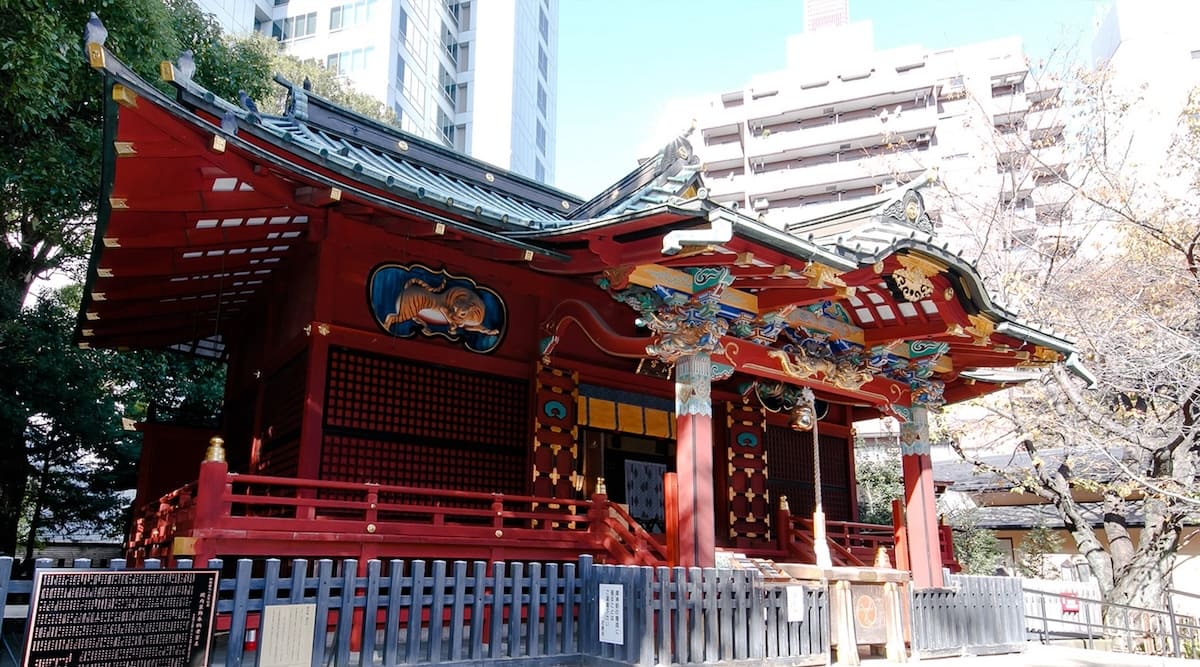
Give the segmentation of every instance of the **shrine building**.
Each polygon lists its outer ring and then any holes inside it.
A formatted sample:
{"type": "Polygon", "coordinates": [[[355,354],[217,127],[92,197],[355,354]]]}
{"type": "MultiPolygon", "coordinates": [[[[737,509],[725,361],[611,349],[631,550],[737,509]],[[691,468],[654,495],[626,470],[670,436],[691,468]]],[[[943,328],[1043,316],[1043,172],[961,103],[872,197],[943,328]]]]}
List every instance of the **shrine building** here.
{"type": "Polygon", "coordinates": [[[80,346],[111,349],[168,348],[227,363],[224,415],[218,429],[147,422],[128,557],[315,557],[569,560],[588,552],[603,562],[711,567],[725,551],[793,561],[870,565],[880,547],[921,586],[940,585],[942,566],[953,560],[937,520],[928,449],[927,411],[1002,389],[1018,369],[1073,362],[1073,344],[1024,323],[990,297],[973,265],[939,245],[920,192],[934,177],[854,203],[838,213],[781,228],[708,200],[700,164],[686,138],[677,138],[614,185],[585,201],[349,112],[292,83],[285,115],[255,114],[198,86],[170,62],[162,66],[174,97],[133,73],[99,44],[90,59],[106,83],[102,199],[77,335],[80,346]],[[902,421],[905,502],[894,527],[857,524],[852,424],[883,415],[902,421]]]}

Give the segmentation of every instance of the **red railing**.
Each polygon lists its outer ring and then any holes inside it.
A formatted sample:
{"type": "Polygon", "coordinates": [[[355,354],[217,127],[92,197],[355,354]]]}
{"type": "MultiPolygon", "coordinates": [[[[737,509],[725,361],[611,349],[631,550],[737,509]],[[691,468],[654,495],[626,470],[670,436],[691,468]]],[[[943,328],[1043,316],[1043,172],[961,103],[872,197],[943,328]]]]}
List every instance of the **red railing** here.
{"type": "Polygon", "coordinates": [[[561,499],[399,486],[229,474],[224,463],[204,463],[197,483],[166,495],[136,519],[127,548],[131,559],[187,555],[200,559],[222,555],[324,556],[331,557],[451,557],[491,559],[574,559],[581,553],[591,553],[604,562],[663,566],[667,562],[665,547],[648,534],[626,511],[600,494],[588,500],[561,499]]]}

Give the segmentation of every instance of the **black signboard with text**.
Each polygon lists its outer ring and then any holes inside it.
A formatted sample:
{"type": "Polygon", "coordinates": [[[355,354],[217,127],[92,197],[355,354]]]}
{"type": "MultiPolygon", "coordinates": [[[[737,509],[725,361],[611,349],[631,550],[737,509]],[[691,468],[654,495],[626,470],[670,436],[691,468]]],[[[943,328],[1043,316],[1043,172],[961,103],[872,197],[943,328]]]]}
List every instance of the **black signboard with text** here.
{"type": "Polygon", "coordinates": [[[75,569],[43,569],[37,571],[33,593],[31,621],[27,631],[23,664],[27,667],[177,667],[207,665],[218,590],[218,570],[140,570],[118,571],[75,569]]]}

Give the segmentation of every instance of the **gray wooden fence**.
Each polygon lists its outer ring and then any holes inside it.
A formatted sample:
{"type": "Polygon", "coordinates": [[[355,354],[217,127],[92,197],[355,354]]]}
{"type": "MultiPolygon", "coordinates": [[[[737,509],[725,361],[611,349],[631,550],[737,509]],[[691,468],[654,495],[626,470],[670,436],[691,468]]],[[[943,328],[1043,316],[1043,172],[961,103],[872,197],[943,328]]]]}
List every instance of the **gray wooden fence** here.
{"type": "Polygon", "coordinates": [[[587,639],[597,643],[584,645],[586,654],[621,664],[651,665],[740,664],[824,664],[829,650],[829,616],[827,591],[822,587],[796,587],[803,598],[802,619],[789,623],[787,586],[764,584],[759,572],[745,570],[649,567],[594,566],[594,584],[620,584],[625,592],[623,643],[599,642],[600,632],[586,632],[587,639]]]}
{"type": "MultiPolygon", "coordinates": [[[[824,664],[829,651],[828,598],[823,588],[803,588],[803,621],[788,623],[787,588],[765,585],[758,572],[593,565],[590,555],[573,564],[414,561],[240,560],[227,566],[217,559],[205,565],[226,572],[219,585],[217,649],[212,664],[233,667],[259,664],[257,626],[265,607],[294,604],[315,604],[317,624],[312,641],[312,666],[363,667],[381,665],[436,664],[473,665],[516,663],[523,665],[692,664],[722,660],[730,664],[824,664]],[[599,589],[601,583],[622,585],[624,634],[622,643],[600,642],[599,589]]],[[[6,618],[27,621],[31,580],[12,578],[13,559],[0,557],[0,600],[6,604],[6,618]]],[[[4,645],[14,666],[20,632],[4,645]]],[[[117,559],[107,569],[125,569],[125,563],[117,559]]],[[[73,566],[87,568],[91,562],[79,560],[73,566]]],[[[145,568],[159,568],[158,562],[148,561],[145,568]]]]}
{"type": "Polygon", "coordinates": [[[947,588],[913,589],[911,596],[911,649],[916,658],[950,655],[979,655],[1020,651],[1026,642],[1025,619],[1021,579],[1008,577],[948,575],[946,579],[947,588]]]}

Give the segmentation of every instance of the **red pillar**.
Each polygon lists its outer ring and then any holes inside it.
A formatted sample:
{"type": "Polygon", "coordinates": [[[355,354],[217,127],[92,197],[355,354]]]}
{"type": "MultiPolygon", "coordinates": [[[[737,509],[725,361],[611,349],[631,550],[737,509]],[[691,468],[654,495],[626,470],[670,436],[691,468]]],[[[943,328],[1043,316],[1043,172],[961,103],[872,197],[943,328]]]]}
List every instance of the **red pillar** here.
{"type": "Polygon", "coordinates": [[[686,567],[715,567],[715,524],[713,496],[713,463],[712,410],[710,394],[712,369],[710,357],[704,353],[695,353],[679,358],[676,363],[676,414],[677,424],[676,471],[678,478],[679,508],[679,565],[686,567]]]}
{"type": "Polygon", "coordinates": [[[943,587],[942,567],[933,474],[928,442],[928,429],[925,407],[913,407],[911,420],[902,425],[902,471],[905,490],[905,523],[913,585],[918,588],[943,587]]]}

